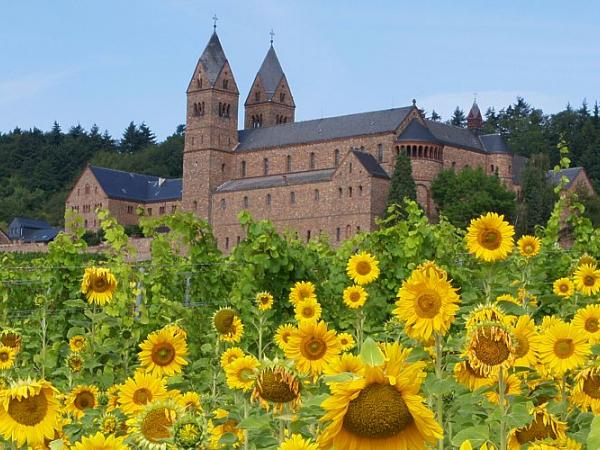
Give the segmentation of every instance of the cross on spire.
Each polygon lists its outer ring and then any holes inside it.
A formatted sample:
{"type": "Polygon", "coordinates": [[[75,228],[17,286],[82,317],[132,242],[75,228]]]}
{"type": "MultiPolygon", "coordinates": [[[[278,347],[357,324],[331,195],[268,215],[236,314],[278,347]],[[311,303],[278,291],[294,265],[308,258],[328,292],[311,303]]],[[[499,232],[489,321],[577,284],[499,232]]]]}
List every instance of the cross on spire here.
{"type": "Polygon", "coordinates": [[[213,27],[215,32],[216,32],[218,18],[215,13],[212,19],[213,19],[214,23],[213,27]]]}
{"type": "Polygon", "coordinates": [[[274,32],[272,28],[269,34],[270,34],[270,44],[273,45],[275,33],[274,32]]]}
{"type": "Polygon", "coordinates": [[[477,103],[477,94],[475,91],[474,96],[474,103],[477,103]]]}

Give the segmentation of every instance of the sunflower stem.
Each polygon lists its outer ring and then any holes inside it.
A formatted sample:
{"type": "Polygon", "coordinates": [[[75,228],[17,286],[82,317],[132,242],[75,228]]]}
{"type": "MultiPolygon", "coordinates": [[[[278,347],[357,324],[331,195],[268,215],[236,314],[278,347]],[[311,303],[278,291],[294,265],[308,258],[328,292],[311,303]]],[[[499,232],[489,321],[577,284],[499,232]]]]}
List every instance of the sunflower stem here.
{"type": "Polygon", "coordinates": [[[364,330],[365,316],[364,312],[362,308],[360,308],[357,312],[357,323],[356,327],[357,333],[357,339],[359,353],[362,348],[364,337],[364,330]]]}
{"type": "MultiPolygon", "coordinates": [[[[247,429],[244,429],[244,450],[249,450],[249,446],[248,431],[247,429]]],[[[248,401],[244,396],[244,419],[248,418],[248,401]]]]}
{"type": "Polygon", "coordinates": [[[213,368],[212,380],[211,393],[211,403],[213,410],[216,406],[217,388],[217,381],[220,364],[219,365],[220,342],[218,336],[216,336],[215,351],[215,362],[213,368]]]}
{"type": "Polygon", "coordinates": [[[506,414],[507,410],[505,402],[505,397],[506,389],[504,375],[504,371],[502,367],[500,367],[498,375],[498,380],[500,416],[500,450],[507,450],[507,445],[506,420],[506,414]]]}
{"type": "Polygon", "coordinates": [[[45,379],[45,368],[46,354],[47,322],[47,311],[46,302],[44,302],[41,312],[42,316],[41,317],[41,350],[40,354],[41,358],[40,362],[41,376],[42,379],[45,379]]]}
{"type": "Polygon", "coordinates": [[[263,313],[259,311],[259,315],[258,334],[258,359],[262,361],[263,347],[263,335],[264,317],[263,313]]]}
{"type": "MultiPolygon", "coordinates": [[[[439,333],[435,333],[435,373],[438,380],[443,381],[443,367],[442,363],[443,347],[443,336],[439,333]]],[[[443,394],[437,392],[436,397],[436,401],[437,419],[443,431],[444,428],[443,417],[443,411],[444,405],[443,398],[443,394]]],[[[444,450],[444,435],[438,443],[438,450],[444,450]]]]}

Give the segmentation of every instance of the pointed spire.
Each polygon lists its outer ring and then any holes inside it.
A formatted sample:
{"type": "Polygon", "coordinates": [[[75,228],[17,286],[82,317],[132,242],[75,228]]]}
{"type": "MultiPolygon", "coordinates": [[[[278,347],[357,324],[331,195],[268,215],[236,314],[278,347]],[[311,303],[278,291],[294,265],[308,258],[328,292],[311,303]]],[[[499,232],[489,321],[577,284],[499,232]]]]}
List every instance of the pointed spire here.
{"type": "Polygon", "coordinates": [[[227,61],[227,59],[225,55],[221,44],[215,29],[207,45],[200,58],[200,62],[202,65],[205,73],[211,86],[215,86],[214,85],[223,67],[227,61]]]}
{"type": "Polygon", "coordinates": [[[476,96],[473,103],[473,104],[468,114],[467,119],[467,128],[474,132],[474,133],[479,134],[483,126],[483,118],[479,108],[476,101],[476,96]]]}
{"type": "Polygon", "coordinates": [[[261,79],[262,84],[269,99],[273,96],[282,78],[285,76],[282,68],[275,51],[274,47],[271,45],[263,62],[256,76],[261,79]]]}

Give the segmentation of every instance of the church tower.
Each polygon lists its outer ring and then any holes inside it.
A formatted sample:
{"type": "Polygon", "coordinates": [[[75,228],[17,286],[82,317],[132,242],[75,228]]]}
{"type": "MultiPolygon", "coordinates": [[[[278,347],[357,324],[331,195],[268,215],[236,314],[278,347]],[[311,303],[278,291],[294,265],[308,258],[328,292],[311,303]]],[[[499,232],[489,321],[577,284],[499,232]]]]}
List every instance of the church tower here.
{"type": "Polygon", "coordinates": [[[238,143],[238,110],[239,92],[233,74],[218,37],[215,25],[215,30],[197,64],[187,90],[187,107],[185,139],[183,161],[183,184],[182,205],[185,210],[193,211],[201,218],[211,221],[211,197],[216,187],[228,179],[232,172],[233,156],[232,151],[238,143]]]}
{"type": "Polygon", "coordinates": [[[295,112],[295,104],[286,78],[277,56],[271,39],[271,45],[253,83],[245,103],[245,129],[263,127],[268,127],[284,123],[294,122],[295,112]]]}
{"type": "Polygon", "coordinates": [[[483,126],[483,119],[479,108],[475,100],[467,117],[467,128],[477,135],[481,134],[483,126]]]}

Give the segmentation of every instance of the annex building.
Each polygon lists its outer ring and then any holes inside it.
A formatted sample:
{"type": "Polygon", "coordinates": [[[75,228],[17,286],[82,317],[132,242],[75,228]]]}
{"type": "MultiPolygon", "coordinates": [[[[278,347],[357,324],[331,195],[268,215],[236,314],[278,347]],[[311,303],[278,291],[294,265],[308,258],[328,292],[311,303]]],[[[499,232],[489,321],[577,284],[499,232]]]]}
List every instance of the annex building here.
{"type": "Polygon", "coordinates": [[[526,159],[512,154],[502,136],[481,134],[483,118],[475,102],[468,115],[468,128],[460,128],[423,118],[414,100],[406,107],[295,122],[295,103],[292,91],[272,43],[245,98],[244,128],[238,126],[240,95],[232,69],[215,30],[197,63],[187,89],[186,131],[183,164],[183,179],[170,180],[90,166],[81,175],[65,203],[83,215],[87,228],[98,228],[94,212],[97,207],[106,207],[123,224],[137,224],[139,207],[144,208],[146,215],[163,215],[181,209],[193,212],[211,223],[220,248],[227,252],[244,237],[236,215],[246,209],[257,219],[270,219],[279,230],[295,229],[301,239],[308,240],[325,232],[334,245],[362,230],[367,231],[375,228],[375,219],[384,213],[391,176],[397,155],[405,154],[410,157],[419,202],[430,217],[438,215],[430,191],[431,183],[443,168],[482,167],[487,173],[497,175],[509,188],[518,191],[520,172],[526,159]]]}

